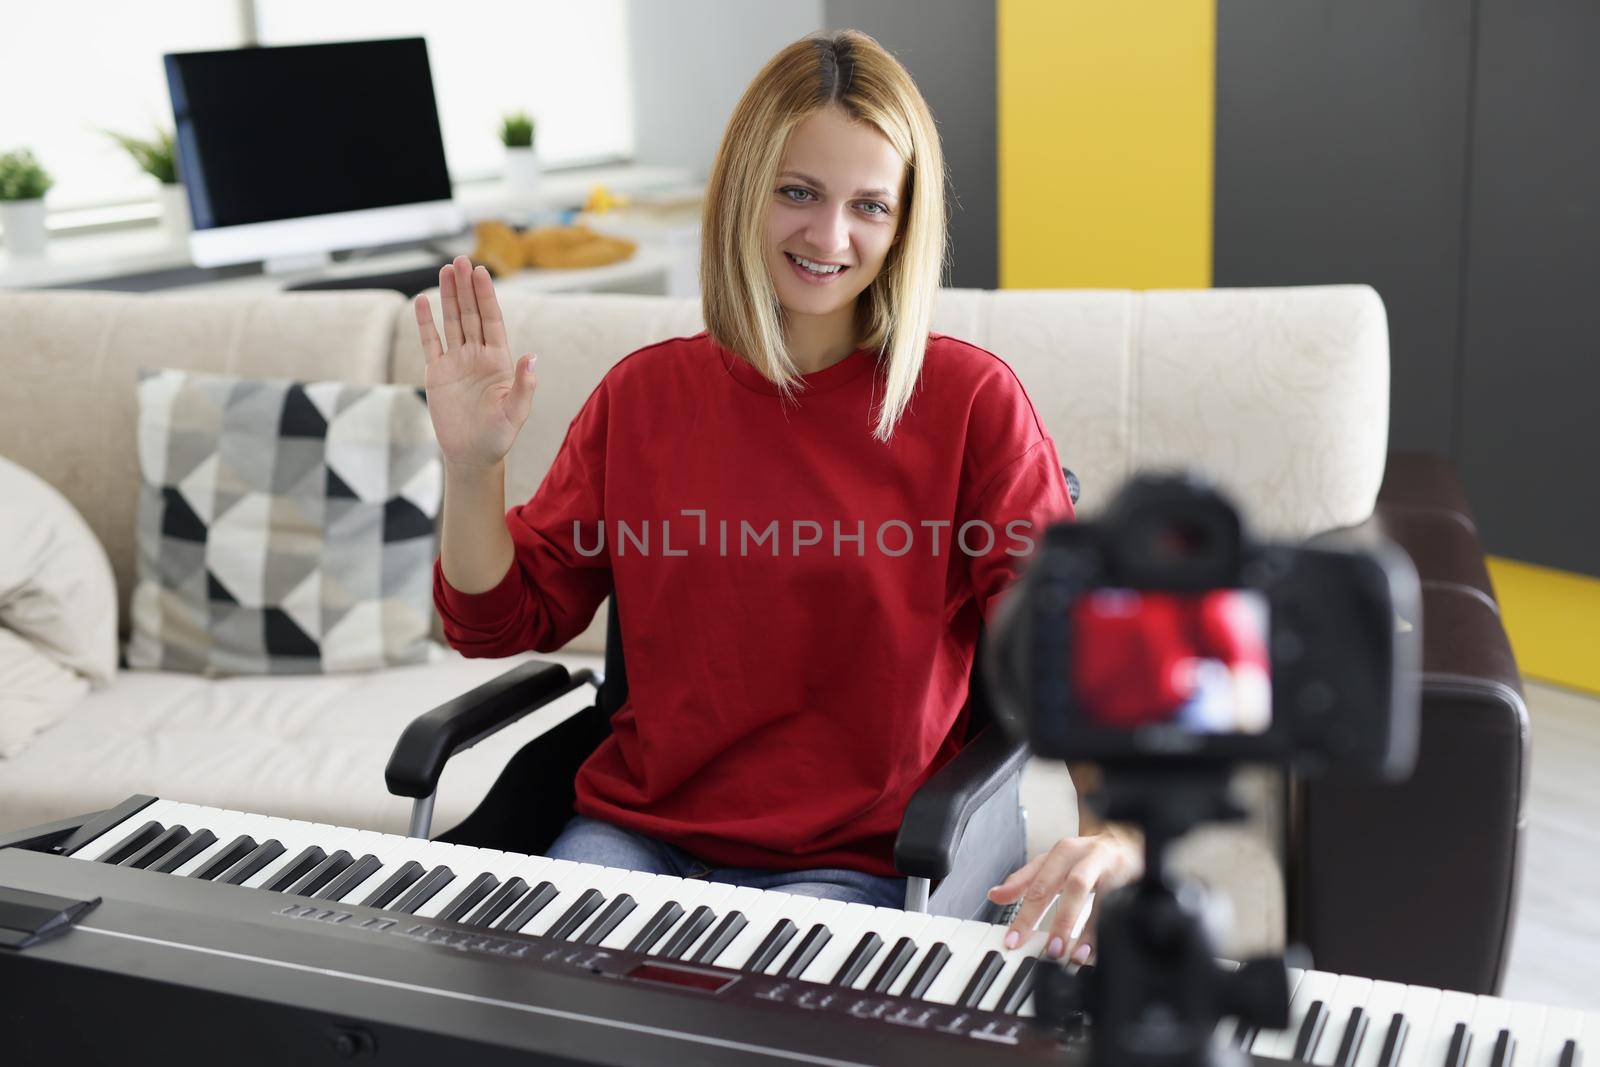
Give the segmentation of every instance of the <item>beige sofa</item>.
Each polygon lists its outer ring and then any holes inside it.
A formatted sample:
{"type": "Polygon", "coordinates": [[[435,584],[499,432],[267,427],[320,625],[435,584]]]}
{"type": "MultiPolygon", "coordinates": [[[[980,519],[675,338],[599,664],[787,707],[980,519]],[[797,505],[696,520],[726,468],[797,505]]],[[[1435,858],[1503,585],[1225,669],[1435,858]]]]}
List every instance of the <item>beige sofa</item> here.
{"type": "MultiPolygon", "coordinates": [[[[1015,368],[1084,491],[1080,513],[1091,517],[1130,471],[1180,465],[1207,472],[1233,493],[1260,534],[1296,538],[1369,518],[1383,473],[1387,431],[1388,343],[1383,303],[1367,286],[1135,293],[1119,291],[947,291],[941,295],[935,328],[997,352],[1015,368]]],[[[382,770],[398,733],[413,716],[505,669],[511,661],[469,661],[442,647],[433,663],[361,674],[320,677],[220,679],[125,669],[0,766],[0,832],[109,806],[134,792],[328,823],[404,833],[409,803],[385,792],[382,770]]],[[[134,382],[136,367],[176,367],[268,377],[421,384],[422,358],[408,304],[395,293],[305,293],[261,297],[44,293],[0,295],[0,454],[40,475],[76,505],[106,550],[116,578],[122,636],[133,579],[136,482],[134,382]]],[[[546,470],[571,418],[607,368],[638,346],[701,329],[697,302],[658,297],[568,295],[505,298],[512,344],[540,352],[540,393],[508,469],[508,500],[527,499],[546,470]]],[[[1273,813],[1263,804],[1258,822],[1242,831],[1205,831],[1183,846],[1183,863],[1232,897],[1235,926],[1225,945],[1237,953],[1281,943],[1284,917],[1273,813]]],[[[440,785],[434,827],[445,830],[471,810],[520,743],[588,702],[582,690],[451,761],[440,785]]],[[[1074,794],[1059,766],[1032,766],[1023,788],[1034,849],[1073,829],[1074,794]]],[[[576,666],[598,666],[604,617],[553,659],[576,666]]]]}

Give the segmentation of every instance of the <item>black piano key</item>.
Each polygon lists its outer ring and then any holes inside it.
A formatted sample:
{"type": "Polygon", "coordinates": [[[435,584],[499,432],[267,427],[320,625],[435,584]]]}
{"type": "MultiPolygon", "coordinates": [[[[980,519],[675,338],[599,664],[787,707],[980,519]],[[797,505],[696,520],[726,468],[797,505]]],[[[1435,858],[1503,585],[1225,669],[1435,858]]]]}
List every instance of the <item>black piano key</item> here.
{"type": "Polygon", "coordinates": [[[528,890],[528,884],[519,877],[514,877],[502,885],[481,904],[478,909],[464,920],[465,924],[483,928],[489,927],[516,903],[528,890]]]}
{"type": "Polygon", "coordinates": [[[1557,1067],[1581,1067],[1581,1060],[1578,1053],[1576,1039],[1569,1039],[1563,1045],[1558,1060],[1557,1067]]]}
{"type": "Polygon", "coordinates": [[[923,996],[951,957],[951,951],[945,943],[939,942],[932,945],[906,987],[899,995],[919,999],[923,996]]]}
{"type": "Polygon", "coordinates": [[[1470,1051],[1472,1036],[1465,1022],[1458,1022],[1454,1028],[1443,1067],[1464,1067],[1470,1051]]]}
{"type": "Polygon", "coordinates": [[[976,1008],[996,978],[1003,967],[1003,958],[999,950],[990,950],[980,961],[977,968],[957,1000],[955,1006],[963,1008],[976,1008]]]}
{"type": "Polygon", "coordinates": [[[261,888],[274,892],[282,892],[292,886],[326,860],[327,855],[323,849],[315,845],[308,846],[262,883],[261,888]]]}
{"type": "Polygon", "coordinates": [[[365,899],[360,904],[365,907],[384,909],[401,894],[422,877],[426,870],[418,861],[412,860],[406,862],[365,899]]]}
{"type": "Polygon", "coordinates": [[[1296,1039],[1292,1059],[1298,1061],[1309,1062],[1314,1054],[1318,1042],[1325,1026],[1328,1012],[1325,1003],[1321,1000],[1314,1000],[1310,1005],[1296,1039]]]}
{"type": "Polygon", "coordinates": [[[787,978],[798,978],[815,958],[817,954],[831,939],[832,934],[824,924],[816,923],[808,932],[794,951],[779,969],[778,975],[787,978]]]}
{"type": "Polygon", "coordinates": [[[706,906],[700,906],[690,913],[689,918],[674,933],[662,949],[660,955],[669,959],[681,959],[715,921],[716,917],[712,909],[706,906]]]}
{"type": "Polygon", "coordinates": [[[382,863],[376,855],[366,854],[352,864],[320,890],[310,895],[312,899],[334,901],[341,900],[381,869],[382,863]]]}
{"type": "Polygon", "coordinates": [[[106,863],[116,865],[144,848],[164,832],[164,827],[158,822],[152,820],[146,822],[100,856],[96,862],[106,863]]]}
{"type": "Polygon", "coordinates": [[[746,962],[742,969],[758,973],[765,973],[782,950],[797,933],[797,927],[791,920],[784,918],[777,921],[746,962]]]}
{"type": "Polygon", "coordinates": [[[865,991],[879,993],[887,993],[894,982],[917,953],[917,947],[910,937],[901,937],[891,949],[873,976],[865,986],[865,991]]]}
{"type": "Polygon", "coordinates": [[[995,1010],[1002,1013],[1015,1014],[1030,995],[1037,979],[1038,961],[1037,957],[1029,957],[1022,960],[996,1005],[995,1010]]]}
{"type": "Polygon", "coordinates": [[[437,918],[443,921],[452,922],[462,921],[471,911],[498,887],[499,879],[489,872],[483,872],[471,880],[465,888],[448,904],[438,914],[437,918]]]}
{"type": "Polygon", "coordinates": [[[154,872],[171,874],[215,843],[218,839],[210,829],[202,829],[190,835],[171,852],[148,868],[154,872]]]}
{"type": "Polygon", "coordinates": [[[627,951],[648,953],[685,914],[682,906],[675,902],[668,901],[650,918],[627,946],[627,951]]]}
{"type": "Polygon", "coordinates": [[[1249,1049],[1253,1043],[1258,1031],[1256,1027],[1243,1020],[1238,1020],[1229,1041],[1230,1047],[1238,1049],[1249,1049]]]}
{"type": "Polygon", "coordinates": [[[558,940],[568,940],[578,928],[584,922],[602,906],[605,900],[604,895],[597,889],[591,888],[584,891],[543,935],[558,940]]]}
{"type": "Polygon", "coordinates": [[[553,884],[547,881],[542,881],[513,907],[495,928],[512,932],[518,931],[529,922],[555,899],[560,893],[553,884]]]}
{"type": "Polygon", "coordinates": [[[269,839],[258,846],[251,852],[215,879],[219,883],[239,885],[263,870],[286,851],[285,847],[276,839],[269,839]]]}
{"type": "Polygon", "coordinates": [[[1358,1005],[1352,1008],[1333,1062],[1333,1067],[1353,1067],[1365,1037],[1368,1027],[1368,1018],[1358,1005]]]}
{"type": "Polygon", "coordinates": [[[614,930],[637,906],[636,901],[628,894],[621,894],[613,899],[585,930],[578,936],[577,941],[582,944],[593,945],[598,944],[614,930]]]}
{"type": "Polygon", "coordinates": [[[882,938],[876,933],[868,932],[861,937],[847,958],[832,978],[832,984],[844,986],[852,985],[883,946],[882,938]]]}
{"type": "Polygon", "coordinates": [[[354,864],[355,860],[349,852],[344,850],[337,850],[306,873],[288,888],[287,893],[291,895],[309,897],[325,887],[340,874],[354,864]]]}
{"type": "Polygon", "coordinates": [[[1392,1016],[1379,1057],[1377,1067],[1396,1067],[1403,1052],[1410,1028],[1409,1023],[1402,1014],[1397,1012],[1392,1016]]]}
{"type": "Polygon", "coordinates": [[[210,859],[191,872],[190,877],[206,880],[214,880],[222,873],[257,848],[257,842],[248,835],[240,835],[218,852],[210,859]]]}
{"type": "Polygon", "coordinates": [[[1502,1029],[1497,1036],[1495,1046],[1490,1059],[1490,1067],[1510,1067],[1514,1061],[1516,1046],[1515,1040],[1508,1029],[1502,1029]]]}
{"type": "Polygon", "coordinates": [[[392,906],[389,910],[411,914],[444,889],[455,877],[454,872],[445,865],[438,865],[418,880],[392,906]]]}
{"type": "Polygon", "coordinates": [[[718,958],[738,935],[748,926],[748,919],[741,912],[733,911],[727,914],[708,938],[696,951],[690,962],[707,963],[715,963],[718,958]]]}
{"type": "Polygon", "coordinates": [[[137,869],[147,869],[156,861],[187,839],[190,833],[181,824],[169,827],[143,848],[122,860],[119,865],[137,869]]]}

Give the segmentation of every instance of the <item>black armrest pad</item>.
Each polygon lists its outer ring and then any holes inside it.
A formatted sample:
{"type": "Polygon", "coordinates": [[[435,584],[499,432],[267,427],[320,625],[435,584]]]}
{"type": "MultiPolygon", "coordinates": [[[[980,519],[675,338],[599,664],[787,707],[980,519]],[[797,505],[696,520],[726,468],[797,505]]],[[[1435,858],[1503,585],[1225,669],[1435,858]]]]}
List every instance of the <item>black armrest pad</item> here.
{"type": "Polygon", "coordinates": [[[594,673],[584,668],[572,675],[564,665],[530,660],[465,693],[421,715],[407,726],[396,744],[384,774],[391,794],[421,798],[433,793],[445,763],[453,755],[589,681],[594,673]]]}
{"type": "Polygon", "coordinates": [[[916,792],[907,807],[895,847],[895,866],[902,875],[939,879],[949,874],[963,833],[974,812],[1008,779],[1020,772],[1028,756],[1026,744],[1012,740],[996,725],[988,726],[916,792]]]}

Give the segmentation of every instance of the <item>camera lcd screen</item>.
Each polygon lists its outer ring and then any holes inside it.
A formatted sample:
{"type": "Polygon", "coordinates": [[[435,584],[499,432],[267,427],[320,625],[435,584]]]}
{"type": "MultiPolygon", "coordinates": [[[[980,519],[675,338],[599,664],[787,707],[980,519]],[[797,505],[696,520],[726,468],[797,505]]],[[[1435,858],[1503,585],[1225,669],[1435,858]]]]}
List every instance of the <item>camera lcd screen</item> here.
{"type": "Polygon", "coordinates": [[[1262,734],[1272,724],[1267,635],[1268,612],[1264,595],[1254,590],[1222,588],[1196,592],[1102,588],[1088,591],[1073,603],[1071,619],[1070,686],[1074,706],[1084,725],[1130,731],[1149,729],[1196,734],[1262,734]]]}

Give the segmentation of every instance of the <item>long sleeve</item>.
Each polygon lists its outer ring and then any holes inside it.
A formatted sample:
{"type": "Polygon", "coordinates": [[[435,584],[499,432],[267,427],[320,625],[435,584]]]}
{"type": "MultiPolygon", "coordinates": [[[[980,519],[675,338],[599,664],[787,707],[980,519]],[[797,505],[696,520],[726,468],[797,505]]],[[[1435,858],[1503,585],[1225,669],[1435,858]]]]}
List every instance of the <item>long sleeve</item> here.
{"type": "Polygon", "coordinates": [[[498,586],[480,594],[465,594],[447,584],[437,560],[434,572],[434,597],[448,642],[468,657],[503,657],[525,651],[554,652],[584,630],[612,588],[609,551],[601,547],[609,403],[606,382],[601,382],[574,419],[544,480],[528,503],[509,509],[505,518],[514,547],[513,563],[498,586]]]}
{"type": "Polygon", "coordinates": [[[1001,593],[1020,577],[1042,544],[1045,528],[1057,522],[1075,519],[1075,512],[1055,444],[1043,427],[1026,392],[1009,367],[998,365],[974,394],[968,422],[965,469],[958,507],[957,548],[966,561],[968,582],[982,617],[988,621],[1001,593]],[[959,537],[962,528],[969,528],[965,538],[959,537]]]}

